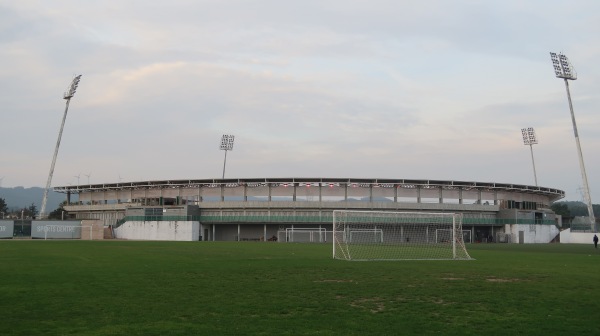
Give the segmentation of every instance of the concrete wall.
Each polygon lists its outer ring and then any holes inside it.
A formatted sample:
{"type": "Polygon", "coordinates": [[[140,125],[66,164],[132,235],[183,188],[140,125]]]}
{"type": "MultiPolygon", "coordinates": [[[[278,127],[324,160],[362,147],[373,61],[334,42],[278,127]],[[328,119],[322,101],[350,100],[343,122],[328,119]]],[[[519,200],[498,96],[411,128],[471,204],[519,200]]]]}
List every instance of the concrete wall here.
{"type": "Polygon", "coordinates": [[[236,224],[219,224],[221,225],[216,225],[215,230],[215,240],[220,241],[236,241],[238,237],[238,225],[236,224]]]}
{"type": "Polygon", "coordinates": [[[559,234],[559,230],[556,226],[552,225],[539,225],[517,224],[506,224],[505,227],[505,233],[511,234],[513,243],[549,243],[559,234]],[[523,231],[523,241],[521,241],[519,231],[523,231]]]}
{"type": "Polygon", "coordinates": [[[81,240],[100,240],[104,239],[104,225],[102,220],[82,220],[81,223],[82,226],[90,226],[90,228],[84,228],[82,231],[81,240]],[[89,231],[89,230],[91,230],[91,236],[89,231]]]}
{"type": "Polygon", "coordinates": [[[83,235],[87,235],[88,241],[90,237],[90,228],[81,228],[82,222],[78,220],[68,220],[64,221],[48,220],[42,220],[38,221],[33,221],[31,225],[31,237],[41,239],[80,239],[83,235]]]}
{"type": "Polygon", "coordinates": [[[156,240],[179,241],[198,241],[200,234],[199,230],[200,226],[199,222],[195,221],[129,221],[114,230],[116,238],[120,239],[143,240],[156,240]]]}
{"type": "MultiPolygon", "coordinates": [[[[560,243],[583,244],[588,244],[593,245],[593,236],[597,233],[577,232],[573,232],[569,228],[560,232],[560,243]]],[[[600,233],[598,233],[599,236],[600,238],[600,233]]]]}
{"type": "Polygon", "coordinates": [[[0,238],[13,238],[14,224],[15,223],[11,220],[0,220],[0,238]]]}

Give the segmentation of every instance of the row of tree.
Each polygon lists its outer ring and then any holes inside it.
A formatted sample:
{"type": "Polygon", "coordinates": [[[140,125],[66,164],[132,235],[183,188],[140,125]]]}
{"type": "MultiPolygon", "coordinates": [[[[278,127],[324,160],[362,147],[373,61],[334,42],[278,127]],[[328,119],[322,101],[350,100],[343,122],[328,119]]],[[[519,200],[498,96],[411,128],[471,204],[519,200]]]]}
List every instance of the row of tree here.
{"type": "MultiPolygon", "coordinates": [[[[2,219],[7,219],[11,218],[20,219],[35,219],[39,213],[35,204],[33,203],[28,207],[26,208],[15,210],[10,211],[7,203],[4,198],[0,198],[0,214],[2,219]]],[[[62,219],[67,217],[67,213],[63,208],[66,202],[62,202],[58,208],[48,214],[48,219],[62,219]]]]}
{"type": "MultiPolygon", "coordinates": [[[[552,204],[551,208],[555,213],[560,215],[564,218],[568,218],[580,216],[588,216],[588,210],[587,205],[582,202],[576,201],[563,201],[559,202],[556,202],[552,204]]],[[[600,204],[593,204],[593,210],[596,217],[600,216],[600,204]]]]}

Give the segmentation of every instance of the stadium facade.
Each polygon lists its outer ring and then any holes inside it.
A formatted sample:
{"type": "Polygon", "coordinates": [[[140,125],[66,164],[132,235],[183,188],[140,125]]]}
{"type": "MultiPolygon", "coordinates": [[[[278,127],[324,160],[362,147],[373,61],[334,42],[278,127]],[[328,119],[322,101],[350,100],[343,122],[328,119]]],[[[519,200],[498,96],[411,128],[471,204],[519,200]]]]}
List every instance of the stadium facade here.
{"type": "Polygon", "coordinates": [[[69,205],[64,207],[71,219],[101,221],[105,227],[112,227],[117,238],[134,239],[234,241],[290,239],[280,234],[291,228],[331,231],[333,210],[389,211],[394,212],[450,212],[463,214],[463,230],[469,231],[466,239],[475,242],[497,241],[501,242],[540,243],[549,242],[558,235],[562,219],[549,208],[553,202],[564,197],[564,191],[551,188],[504,183],[439,180],[387,179],[357,178],[241,178],[237,179],[209,179],[127,182],[55,187],[54,190],[66,194],[69,205]]]}

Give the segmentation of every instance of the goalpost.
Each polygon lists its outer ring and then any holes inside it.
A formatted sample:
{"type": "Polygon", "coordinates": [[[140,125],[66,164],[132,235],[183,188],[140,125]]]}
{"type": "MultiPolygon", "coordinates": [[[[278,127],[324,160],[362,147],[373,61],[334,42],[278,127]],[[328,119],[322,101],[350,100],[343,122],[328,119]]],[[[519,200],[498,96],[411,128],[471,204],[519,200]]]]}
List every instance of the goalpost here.
{"type": "Polygon", "coordinates": [[[44,228],[44,238],[45,240],[54,238],[59,239],[86,239],[87,233],[85,229],[89,229],[89,240],[93,240],[93,227],[88,225],[45,225],[44,228]]]}
{"type": "Polygon", "coordinates": [[[396,212],[380,211],[333,210],[333,258],[348,260],[472,260],[466,249],[464,240],[471,238],[462,231],[462,215],[450,213],[396,212]]]}
{"type": "MultiPolygon", "coordinates": [[[[324,228],[286,228],[285,231],[281,230],[277,233],[278,242],[317,242],[321,243],[327,241],[327,233],[328,231],[324,228]]],[[[331,231],[328,232],[331,233],[331,231]]]]}

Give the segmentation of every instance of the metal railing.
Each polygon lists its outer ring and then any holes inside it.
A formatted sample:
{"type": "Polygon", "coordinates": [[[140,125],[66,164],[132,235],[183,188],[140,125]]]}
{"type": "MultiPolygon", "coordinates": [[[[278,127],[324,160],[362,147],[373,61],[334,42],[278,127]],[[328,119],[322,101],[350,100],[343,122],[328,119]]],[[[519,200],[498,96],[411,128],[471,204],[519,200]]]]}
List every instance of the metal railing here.
{"type": "MultiPolygon", "coordinates": [[[[330,224],[333,220],[333,216],[329,215],[312,216],[296,215],[289,216],[281,215],[225,215],[176,216],[127,216],[117,222],[115,228],[128,221],[196,221],[207,224],[244,223],[250,224],[255,223],[313,223],[330,224]]],[[[463,225],[494,226],[510,224],[539,225],[557,225],[554,220],[516,219],[478,218],[463,218],[463,225]]]]}

